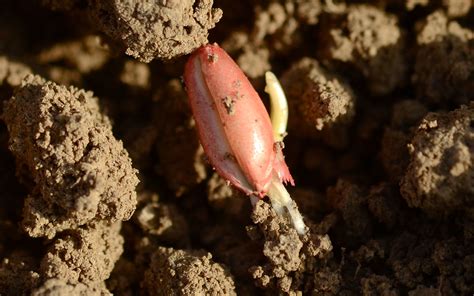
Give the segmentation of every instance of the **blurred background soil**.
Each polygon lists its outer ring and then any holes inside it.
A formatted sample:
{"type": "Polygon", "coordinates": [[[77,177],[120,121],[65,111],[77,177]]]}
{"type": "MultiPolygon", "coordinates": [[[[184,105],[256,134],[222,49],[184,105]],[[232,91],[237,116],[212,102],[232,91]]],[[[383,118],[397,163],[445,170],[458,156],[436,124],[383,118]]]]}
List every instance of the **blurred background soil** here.
{"type": "Polygon", "coordinates": [[[176,1],[66,0],[19,1],[5,0],[0,5],[0,288],[0,295],[333,295],[470,295],[474,294],[474,5],[471,0],[385,0],[349,1],[325,0],[260,0],[254,1],[194,0],[176,1]],[[267,105],[263,73],[271,69],[280,79],[289,101],[290,117],[284,153],[297,187],[289,189],[311,231],[300,237],[285,218],[276,215],[265,199],[252,208],[247,197],[232,189],[211,169],[199,144],[181,78],[187,54],[206,42],[218,42],[240,65],[267,105]]]}

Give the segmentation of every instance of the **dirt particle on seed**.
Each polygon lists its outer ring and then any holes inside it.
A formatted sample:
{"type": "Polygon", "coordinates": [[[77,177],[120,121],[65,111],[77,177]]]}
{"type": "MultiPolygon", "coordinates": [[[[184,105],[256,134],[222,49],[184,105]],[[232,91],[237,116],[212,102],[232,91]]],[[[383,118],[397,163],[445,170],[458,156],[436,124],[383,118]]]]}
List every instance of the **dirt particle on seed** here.
{"type": "Polygon", "coordinates": [[[223,159],[226,160],[230,161],[235,162],[237,161],[235,156],[232,153],[226,152],[224,155],[223,159]]]}
{"type": "Polygon", "coordinates": [[[235,103],[236,103],[234,99],[230,96],[225,96],[222,100],[222,102],[226,110],[228,115],[234,115],[235,111],[235,103]]]}
{"type": "Polygon", "coordinates": [[[208,57],[208,61],[213,64],[217,62],[218,60],[218,55],[214,53],[209,53],[207,57],[208,57]]]}

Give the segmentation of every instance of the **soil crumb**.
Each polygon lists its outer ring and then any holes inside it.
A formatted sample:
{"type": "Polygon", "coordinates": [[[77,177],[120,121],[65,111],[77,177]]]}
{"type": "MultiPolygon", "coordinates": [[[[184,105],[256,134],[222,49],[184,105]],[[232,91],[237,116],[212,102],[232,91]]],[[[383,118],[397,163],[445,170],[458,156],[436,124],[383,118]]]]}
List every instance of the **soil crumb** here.
{"type": "Polygon", "coordinates": [[[250,238],[258,242],[263,248],[264,260],[265,264],[252,266],[249,270],[257,285],[262,288],[279,293],[301,293],[308,288],[307,282],[312,282],[313,278],[306,278],[305,273],[313,274],[320,267],[324,266],[324,259],[329,256],[332,250],[332,245],[328,236],[309,233],[302,237],[298,234],[287,218],[276,214],[271,208],[269,204],[262,201],[258,201],[252,214],[252,221],[258,225],[247,227],[250,238]]]}
{"type": "Polygon", "coordinates": [[[369,5],[355,5],[349,7],[341,14],[329,14],[324,18],[320,37],[320,41],[322,46],[320,51],[323,60],[334,61],[347,64],[358,70],[367,80],[369,90],[375,95],[385,95],[404,83],[407,69],[406,63],[403,53],[405,44],[404,33],[398,25],[398,20],[396,16],[385,12],[369,5]]]}
{"type": "Polygon", "coordinates": [[[410,206],[421,208],[433,214],[447,214],[455,210],[464,210],[468,213],[474,213],[472,206],[474,193],[474,170],[473,166],[474,150],[474,132],[473,128],[474,116],[474,104],[467,105],[448,113],[429,113],[420,124],[409,146],[409,150],[411,157],[410,163],[401,183],[401,193],[410,206]]]}
{"type": "Polygon", "coordinates": [[[221,177],[215,172],[211,177],[207,183],[208,199],[209,204],[218,211],[223,212],[236,218],[240,217],[242,212],[248,211],[250,207],[248,206],[250,203],[248,197],[229,186],[227,181],[221,177]]]}
{"type": "Polygon", "coordinates": [[[126,48],[125,53],[144,62],[149,62],[155,58],[168,60],[191,52],[198,47],[208,42],[208,30],[212,29],[222,16],[222,10],[213,7],[213,0],[159,1],[143,1],[136,3],[132,3],[116,0],[99,1],[93,0],[89,9],[89,15],[108,37],[120,46],[126,48]]]}
{"type": "Polygon", "coordinates": [[[473,1],[465,0],[443,0],[442,2],[444,9],[445,7],[446,12],[449,17],[461,17],[467,15],[471,9],[474,5],[473,1]]]}
{"type": "Polygon", "coordinates": [[[97,296],[112,295],[107,289],[103,283],[100,285],[91,287],[81,283],[73,284],[68,283],[60,279],[54,278],[48,280],[40,287],[31,292],[31,296],[48,296],[77,295],[77,296],[84,295],[97,296]]]}
{"type": "Polygon", "coordinates": [[[70,87],[61,86],[45,80],[38,76],[29,75],[22,82],[10,100],[5,103],[3,118],[10,134],[10,149],[16,157],[18,174],[25,184],[32,186],[30,194],[25,201],[23,227],[30,236],[36,237],[45,236],[52,238],[59,231],[76,228],[94,220],[106,219],[110,221],[125,220],[130,218],[135,208],[136,202],[135,188],[138,181],[127,152],[123,148],[122,143],[114,138],[109,119],[100,113],[96,98],[89,92],[70,87]]]}
{"type": "Polygon", "coordinates": [[[148,293],[148,295],[195,295],[199,294],[206,295],[236,295],[233,278],[227,270],[221,265],[212,261],[212,254],[201,251],[186,251],[160,247],[152,256],[150,267],[145,273],[145,277],[142,286],[148,293]]]}
{"type": "Polygon", "coordinates": [[[318,22],[321,11],[321,4],[319,0],[305,0],[301,1],[283,0],[281,1],[274,1],[262,2],[256,5],[255,9],[255,20],[251,35],[251,39],[253,43],[258,44],[264,43],[273,50],[282,52],[290,50],[302,44],[303,38],[299,29],[307,25],[314,25],[318,22]]]}
{"type": "Polygon", "coordinates": [[[100,37],[90,34],[55,44],[50,47],[41,50],[37,56],[37,60],[40,65],[45,67],[44,74],[47,78],[59,84],[80,86],[84,84],[83,77],[89,73],[96,71],[103,67],[109,60],[111,55],[108,49],[100,44],[100,37]]]}
{"type": "Polygon", "coordinates": [[[399,183],[400,179],[404,174],[409,162],[409,154],[407,145],[413,136],[419,123],[429,110],[420,102],[415,100],[402,100],[394,104],[392,111],[392,116],[390,124],[386,126],[383,134],[380,153],[382,164],[388,176],[389,180],[395,184],[399,183]]]}
{"type": "MultiPolygon", "coordinates": [[[[341,124],[350,122],[355,113],[355,97],[350,87],[340,78],[330,74],[321,67],[316,60],[309,58],[304,58],[292,66],[288,71],[284,73],[281,80],[289,101],[289,107],[296,113],[293,117],[299,117],[304,118],[309,125],[313,126],[320,131],[329,127],[335,124],[341,124]]],[[[294,129],[300,129],[300,126],[295,126],[294,129]]]]}
{"type": "Polygon", "coordinates": [[[137,219],[143,231],[151,235],[157,236],[160,240],[177,245],[181,244],[185,246],[189,235],[187,222],[179,210],[175,205],[162,202],[159,203],[155,202],[149,202],[144,207],[137,211],[137,219]]]}
{"type": "Polygon", "coordinates": [[[116,262],[123,251],[123,237],[119,234],[121,226],[121,222],[117,222],[111,225],[107,222],[97,222],[68,232],[68,235],[62,235],[53,241],[41,263],[41,271],[44,278],[58,278],[74,284],[79,283],[84,283],[90,285],[94,285],[104,281],[109,277],[116,262]]]}
{"type": "Polygon", "coordinates": [[[472,78],[474,74],[474,32],[467,28],[463,28],[457,21],[449,21],[446,15],[440,10],[429,15],[426,20],[418,24],[418,30],[417,41],[418,47],[416,56],[414,73],[412,79],[417,91],[417,94],[420,99],[429,103],[445,106],[455,106],[468,103],[472,98],[474,91],[474,84],[472,78]]]}
{"type": "Polygon", "coordinates": [[[0,56],[0,86],[13,88],[19,85],[26,75],[31,73],[31,69],[26,65],[16,62],[12,61],[5,56],[0,56]]]}
{"type": "Polygon", "coordinates": [[[2,258],[2,262],[0,262],[0,295],[15,295],[22,291],[29,291],[41,283],[41,277],[38,272],[37,261],[29,254],[22,252],[15,252],[9,256],[2,258]]]}

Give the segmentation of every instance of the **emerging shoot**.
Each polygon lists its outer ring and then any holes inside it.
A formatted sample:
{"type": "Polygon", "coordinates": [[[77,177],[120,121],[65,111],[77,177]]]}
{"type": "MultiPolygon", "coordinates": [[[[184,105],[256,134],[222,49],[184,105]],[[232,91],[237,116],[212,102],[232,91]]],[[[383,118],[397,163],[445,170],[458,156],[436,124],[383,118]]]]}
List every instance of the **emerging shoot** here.
{"type": "Polygon", "coordinates": [[[191,107],[202,146],[210,162],[219,174],[237,188],[249,195],[253,205],[260,198],[268,195],[275,210],[278,214],[288,216],[298,233],[304,234],[306,230],[302,217],[297,208],[296,204],[291,199],[283,184],[288,182],[294,185],[293,179],[285,162],[282,150],[283,146],[282,140],[285,134],[288,116],[288,109],[286,99],[282,89],[275,76],[271,73],[267,73],[267,85],[266,90],[270,95],[272,103],[272,121],[256,91],[236,63],[217,44],[202,46],[192,54],[185,67],[184,78],[191,107]]]}
{"type": "Polygon", "coordinates": [[[265,77],[266,83],[265,92],[269,94],[270,98],[271,108],[271,119],[273,130],[274,138],[276,142],[282,142],[286,135],[286,131],[288,118],[288,107],[286,97],[282,87],[277,78],[272,72],[268,71],[265,73],[265,77]]]}

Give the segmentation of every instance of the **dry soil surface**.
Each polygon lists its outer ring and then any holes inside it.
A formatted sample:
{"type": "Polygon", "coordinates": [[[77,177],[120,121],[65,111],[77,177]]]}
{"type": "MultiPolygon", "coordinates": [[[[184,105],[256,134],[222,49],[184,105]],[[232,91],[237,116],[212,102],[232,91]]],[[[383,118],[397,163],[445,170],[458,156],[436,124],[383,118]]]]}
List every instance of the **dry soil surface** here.
{"type": "Polygon", "coordinates": [[[474,3],[470,0],[371,0],[361,1],[303,0],[181,0],[71,0],[5,1],[0,8],[0,295],[436,295],[473,295],[474,285],[474,3]],[[284,152],[297,186],[289,188],[309,227],[307,235],[299,236],[285,217],[277,216],[265,198],[252,207],[249,198],[231,188],[209,166],[198,139],[181,77],[188,53],[209,42],[217,42],[237,61],[267,104],[263,74],[269,69],[279,77],[288,98],[290,117],[284,152]]]}

